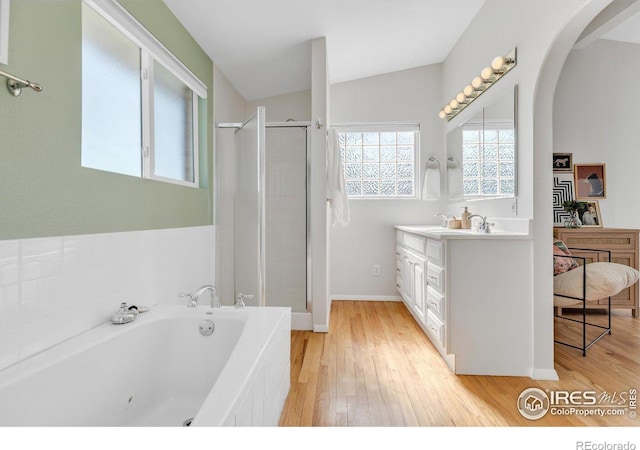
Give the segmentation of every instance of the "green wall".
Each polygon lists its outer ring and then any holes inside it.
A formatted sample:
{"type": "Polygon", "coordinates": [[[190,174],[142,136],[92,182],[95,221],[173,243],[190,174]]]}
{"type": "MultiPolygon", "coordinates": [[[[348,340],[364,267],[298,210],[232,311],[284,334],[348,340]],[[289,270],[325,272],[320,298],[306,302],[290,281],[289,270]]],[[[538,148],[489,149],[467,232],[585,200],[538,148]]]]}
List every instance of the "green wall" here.
{"type": "Polygon", "coordinates": [[[4,79],[0,79],[0,239],[8,239],[210,225],[212,221],[212,170],[213,64],[161,0],[122,1],[123,5],[208,86],[207,109],[201,108],[200,189],[192,188],[90,169],[81,167],[81,2],[77,0],[49,1],[12,1],[10,18],[9,65],[0,68],[17,76],[37,82],[45,86],[42,94],[26,89],[20,97],[13,98],[4,86],[4,79]]]}

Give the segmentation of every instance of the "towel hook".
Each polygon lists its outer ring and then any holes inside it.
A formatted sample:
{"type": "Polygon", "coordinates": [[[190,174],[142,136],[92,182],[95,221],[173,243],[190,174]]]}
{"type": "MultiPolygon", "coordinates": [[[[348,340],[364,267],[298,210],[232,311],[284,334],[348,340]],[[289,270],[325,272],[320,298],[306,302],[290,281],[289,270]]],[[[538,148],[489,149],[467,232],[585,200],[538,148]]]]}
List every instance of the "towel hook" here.
{"type": "Polygon", "coordinates": [[[449,157],[447,161],[447,168],[451,169],[460,167],[460,163],[455,158],[451,157],[449,157]]]}
{"type": "Polygon", "coordinates": [[[440,168],[440,164],[439,162],[436,158],[432,157],[430,157],[427,162],[427,168],[439,169],[440,168]]]}

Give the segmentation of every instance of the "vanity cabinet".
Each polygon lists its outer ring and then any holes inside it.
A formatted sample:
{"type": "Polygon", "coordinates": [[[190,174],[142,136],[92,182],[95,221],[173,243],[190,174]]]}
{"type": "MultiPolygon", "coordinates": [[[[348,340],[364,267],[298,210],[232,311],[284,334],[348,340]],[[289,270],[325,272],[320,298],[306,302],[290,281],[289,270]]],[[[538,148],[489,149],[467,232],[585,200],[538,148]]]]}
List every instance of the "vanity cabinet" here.
{"type": "Polygon", "coordinates": [[[407,308],[451,369],[459,374],[531,376],[532,353],[532,281],[530,275],[531,239],[521,236],[485,236],[469,233],[450,234],[430,232],[421,233],[408,231],[416,227],[396,226],[396,240],[397,288],[407,308]]]}
{"type": "Polygon", "coordinates": [[[424,322],[425,308],[426,299],[425,292],[426,261],[424,255],[417,251],[398,246],[397,249],[397,287],[407,307],[420,321],[424,322]]]}
{"type": "Polygon", "coordinates": [[[397,287],[407,307],[441,353],[446,350],[446,326],[444,321],[446,304],[444,294],[445,290],[444,249],[444,242],[408,233],[397,232],[397,287]]]}
{"type": "MultiPolygon", "coordinates": [[[[563,241],[569,247],[584,249],[590,249],[607,250],[611,252],[611,262],[623,264],[639,270],[639,261],[638,240],[640,230],[634,229],[604,228],[588,228],[554,228],[554,237],[563,241]]],[[[612,309],[626,309],[631,311],[633,317],[638,317],[639,301],[639,294],[637,283],[625,289],[611,299],[611,305],[612,309]]],[[[586,258],[586,262],[608,261],[608,254],[586,250],[571,250],[571,253],[577,256],[586,258]]],[[[604,299],[593,303],[587,303],[587,308],[607,308],[608,300],[604,299]]]]}

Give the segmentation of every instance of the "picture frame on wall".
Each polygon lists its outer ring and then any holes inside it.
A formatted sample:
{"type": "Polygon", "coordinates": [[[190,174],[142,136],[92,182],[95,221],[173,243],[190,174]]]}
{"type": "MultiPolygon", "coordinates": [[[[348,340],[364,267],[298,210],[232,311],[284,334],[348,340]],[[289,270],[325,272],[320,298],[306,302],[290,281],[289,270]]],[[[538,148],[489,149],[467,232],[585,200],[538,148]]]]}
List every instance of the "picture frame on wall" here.
{"type": "Polygon", "coordinates": [[[573,172],[572,153],[553,153],[553,172],[573,172]]]}
{"type": "Polygon", "coordinates": [[[569,212],[565,211],[563,204],[566,201],[571,201],[575,199],[574,178],[572,173],[554,173],[553,182],[553,209],[554,227],[564,227],[564,221],[570,217],[569,212]]]}
{"type": "Polygon", "coordinates": [[[0,65],[8,65],[8,52],[9,48],[8,44],[9,36],[9,12],[10,0],[0,0],[0,65]]]}
{"type": "Polygon", "coordinates": [[[589,164],[574,164],[575,192],[577,200],[583,200],[587,201],[595,199],[606,199],[606,169],[604,163],[591,163],[589,164]]]}
{"type": "Polygon", "coordinates": [[[585,206],[578,209],[577,211],[579,219],[582,223],[582,227],[603,227],[601,214],[599,206],[599,202],[596,200],[594,201],[588,201],[584,202],[585,206]]]}

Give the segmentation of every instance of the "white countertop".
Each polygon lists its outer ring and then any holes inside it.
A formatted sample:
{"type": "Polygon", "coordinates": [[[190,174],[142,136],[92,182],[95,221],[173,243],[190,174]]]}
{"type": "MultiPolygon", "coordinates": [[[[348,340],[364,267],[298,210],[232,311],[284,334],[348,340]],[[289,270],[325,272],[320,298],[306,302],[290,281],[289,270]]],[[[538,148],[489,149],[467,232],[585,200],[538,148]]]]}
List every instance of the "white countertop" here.
{"type": "Polygon", "coordinates": [[[492,229],[491,233],[481,233],[474,230],[464,229],[450,229],[445,227],[434,225],[395,225],[395,228],[402,231],[436,239],[474,239],[478,240],[511,239],[531,239],[529,232],[509,231],[498,230],[492,229]]]}

